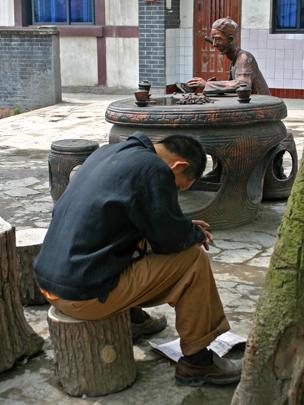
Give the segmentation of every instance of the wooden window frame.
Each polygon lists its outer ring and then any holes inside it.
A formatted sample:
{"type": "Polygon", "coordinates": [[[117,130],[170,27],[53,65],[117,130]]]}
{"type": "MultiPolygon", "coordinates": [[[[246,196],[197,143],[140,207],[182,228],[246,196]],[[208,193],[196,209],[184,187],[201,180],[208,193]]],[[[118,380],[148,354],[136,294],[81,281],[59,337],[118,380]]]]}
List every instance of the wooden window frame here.
{"type": "Polygon", "coordinates": [[[92,26],[96,25],[96,4],[95,0],[92,0],[91,10],[92,14],[93,20],[92,22],[71,22],[71,0],[65,0],[66,2],[67,18],[67,22],[66,23],[62,22],[36,22],[35,20],[34,5],[34,1],[36,0],[31,0],[31,7],[32,21],[32,25],[40,25],[38,26],[44,25],[48,25],[52,24],[60,26],[92,26]]]}
{"type": "Polygon", "coordinates": [[[298,9],[297,14],[297,27],[295,28],[277,28],[276,25],[276,0],[272,0],[272,5],[271,9],[272,13],[272,28],[271,32],[275,34],[286,33],[295,33],[303,34],[304,32],[304,27],[302,28],[300,27],[301,17],[301,10],[302,4],[304,0],[297,0],[297,5],[298,9]]]}

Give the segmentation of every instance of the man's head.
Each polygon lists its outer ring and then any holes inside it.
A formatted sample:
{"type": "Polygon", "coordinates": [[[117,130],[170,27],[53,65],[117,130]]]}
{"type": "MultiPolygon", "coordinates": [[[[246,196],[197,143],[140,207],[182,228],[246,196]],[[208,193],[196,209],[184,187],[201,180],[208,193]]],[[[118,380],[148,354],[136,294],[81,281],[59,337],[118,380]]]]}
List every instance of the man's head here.
{"type": "Polygon", "coordinates": [[[211,33],[211,37],[213,42],[213,46],[219,50],[220,52],[225,54],[234,46],[233,43],[236,35],[238,31],[238,24],[229,17],[225,17],[227,18],[222,18],[215,21],[212,25],[211,33]]]}
{"type": "Polygon", "coordinates": [[[173,172],[177,188],[182,191],[186,190],[197,180],[201,177],[206,165],[206,154],[201,144],[193,138],[185,135],[172,135],[165,138],[156,144],[154,145],[157,153],[169,166],[173,172]]]}

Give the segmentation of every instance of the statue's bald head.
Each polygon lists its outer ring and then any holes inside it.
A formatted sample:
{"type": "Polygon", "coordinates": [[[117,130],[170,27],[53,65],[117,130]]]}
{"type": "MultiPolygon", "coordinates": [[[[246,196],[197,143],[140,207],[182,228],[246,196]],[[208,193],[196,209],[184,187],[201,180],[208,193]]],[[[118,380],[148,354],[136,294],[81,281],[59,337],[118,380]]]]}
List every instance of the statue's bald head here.
{"type": "Polygon", "coordinates": [[[223,33],[227,38],[230,37],[235,37],[237,32],[238,32],[238,24],[229,17],[225,17],[227,18],[222,18],[215,21],[212,25],[212,30],[217,30],[223,33]]]}

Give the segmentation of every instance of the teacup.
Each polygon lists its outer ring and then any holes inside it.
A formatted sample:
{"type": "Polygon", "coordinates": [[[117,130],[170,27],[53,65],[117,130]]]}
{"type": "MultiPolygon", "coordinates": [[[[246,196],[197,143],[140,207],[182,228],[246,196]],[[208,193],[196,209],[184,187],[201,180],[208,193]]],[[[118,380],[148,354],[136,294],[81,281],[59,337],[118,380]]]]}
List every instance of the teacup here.
{"type": "Polygon", "coordinates": [[[134,97],[135,95],[136,100],[141,102],[148,101],[149,97],[149,92],[146,90],[138,90],[134,92],[134,97]]]}

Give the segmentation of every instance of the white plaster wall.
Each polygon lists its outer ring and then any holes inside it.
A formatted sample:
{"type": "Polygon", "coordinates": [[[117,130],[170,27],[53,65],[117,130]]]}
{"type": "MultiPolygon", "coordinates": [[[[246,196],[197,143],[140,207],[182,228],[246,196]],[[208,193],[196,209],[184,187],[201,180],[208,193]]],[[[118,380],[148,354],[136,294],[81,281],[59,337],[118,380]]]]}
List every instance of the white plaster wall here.
{"type": "Polygon", "coordinates": [[[131,26],[138,26],[138,0],[105,0],[106,20],[106,25],[131,26]]]}
{"type": "Polygon", "coordinates": [[[271,0],[242,0],[242,15],[241,20],[242,28],[266,29],[270,27],[271,5],[271,0]]]}
{"type": "Polygon", "coordinates": [[[180,17],[181,25],[180,23],[181,28],[192,28],[193,26],[193,20],[194,4],[194,0],[180,0],[180,17]]]}
{"type": "Polygon", "coordinates": [[[139,67],[138,44],[138,38],[107,38],[106,41],[107,74],[107,85],[110,87],[116,87],[137,88],[139,79],[139,73],[138,75],[139,67]]]}
{"type": "Polygon", "coordinates": [[[270,88],[300,89],[304,89],[304,34],[271,34],[268,29],[242,29],[241,36],[241,46],[252,53],[256,58],[260,68],[265,78],[267,83],[270,88]]]}
{"type": "Polygon", "coordinates": [[[62,86],[92,86],[97,85],[98,81],[97,50],[97,42],[96,38],[88,37],[61,37],[60,42],[61,72],[61,76],[62,86]]]}
{"type": "Polygon", "coordinates": [[[185,82],[191,79],[193,70],[193,22],[194,0],[180,0],[180,19],[181,21],[180,28],[166,30],[166,84],[172,84],[176,82],[185,82]]]}
{"type": "Polygon", "coordinates": [[[166,84],[172,84],[176,82],[185,82],[191,79],[192,75],[193,67],[192,59],[193,61],[192,28],[182,28],[178,29],[170,29],[166,30],[166,84]]]}
{"type": "Polygon", "coordinates": [[[14,26],[15,22],[14,13],[14,0],[0,0],[0,26],[14,26]]]}

